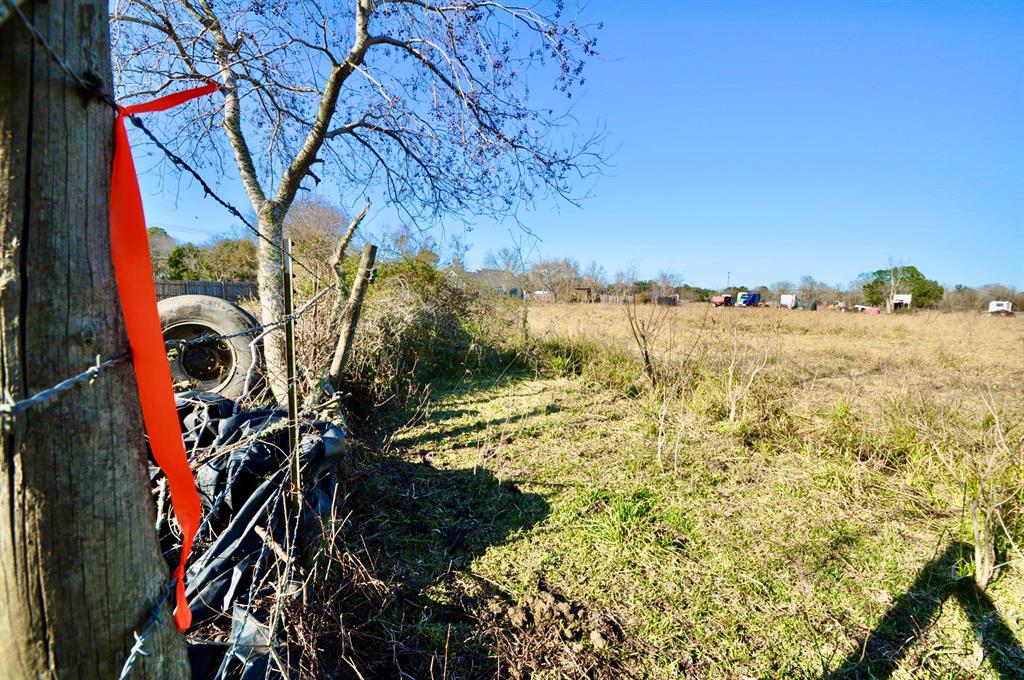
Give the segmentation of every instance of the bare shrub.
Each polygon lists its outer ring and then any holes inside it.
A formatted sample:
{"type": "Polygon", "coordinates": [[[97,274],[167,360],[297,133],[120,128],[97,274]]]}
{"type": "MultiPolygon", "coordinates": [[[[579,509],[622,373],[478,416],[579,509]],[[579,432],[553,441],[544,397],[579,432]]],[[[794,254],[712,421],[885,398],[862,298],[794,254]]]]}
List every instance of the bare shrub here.
{"type": "Polygon", "coordinates": [[[731,330],[732,348],[727,372],[726,387],[726,397],[729,409],[728,420],[734,422],[737,416],[738,408],[745,407],[755,381],[765,368],[773,355],[774,347],[771,336],[766,337],[761,347],[752,352],[749,348],[741,348],[738,330],[734,326],[731,330]]]}
{"type": "Polygon", "coordinates": [[[1020,420],[1010,421],[998,406],[991,390],[986,389],[978,391],[978,399],[984,410],[980,427],[967,422],[960,411],[932,412],[930,418],[919,418],[916,425],[928,439],[931,447],[950,475],[959,482],[964,492],[964,512],[970,514],[975,551],[974,577],[979,587],[985,589],[998,574],[1000,567],[1022,559],[1021,547],[1014,542],[1014,527],[1021,522],[1020,511],[1024,497],[1024,434],[1020,427],[1020,420]],[[1002,565],[996,558],[1001,553],[1012,555],[1002,565]]]}
{"type": "Polygon", "coordinates": [[[652,389],[657,387],[659,379],[658,372],[654,356],[656,344],[663,331],[670,312],[670,307],[656,304],[642,304],[638,305],[635,296],[627,296],[623,307],[633,338],[640,353],[646,376],[652,389]]]}
{"type": "Polygon", "coordinates": [[[383,267],[378,281],[368,294],[345,377],[345,382],[367,400],[367,406],[378,407],[393,400],[401,404],[418,394],[431,380],[459,378],[491,361],[496,362],[502,354],[498,347],[502,341],[487,323],[484,303],[474,294],[466,290],[455,277],[424,263],[405,262],[383,267]]]}
{"type": "Polygon", "coordinates": [[[775,322],[767,326],[746,324],[739,320],[730,318],[710,335],[706,351],[702,353],[700,365],[694,366],[690,396],[697,411],[702,412],[716,420],[721,419],[733,424],[743,418],[757,393],[760,383],[765,381],[767,368],[779,357],[779,324],[775,322]]]}

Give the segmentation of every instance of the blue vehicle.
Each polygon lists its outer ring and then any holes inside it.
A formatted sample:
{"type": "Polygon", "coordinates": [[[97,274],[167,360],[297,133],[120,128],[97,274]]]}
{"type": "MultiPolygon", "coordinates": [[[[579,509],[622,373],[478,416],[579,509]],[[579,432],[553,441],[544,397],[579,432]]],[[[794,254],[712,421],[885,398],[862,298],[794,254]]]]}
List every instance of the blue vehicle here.
{"type": "Polygon", "coordinates": [[[743,292],[738,293],[736,300],[736,306],[745,307],[755,307],[759,305],[761,300],[761,293],[743,292]]]}

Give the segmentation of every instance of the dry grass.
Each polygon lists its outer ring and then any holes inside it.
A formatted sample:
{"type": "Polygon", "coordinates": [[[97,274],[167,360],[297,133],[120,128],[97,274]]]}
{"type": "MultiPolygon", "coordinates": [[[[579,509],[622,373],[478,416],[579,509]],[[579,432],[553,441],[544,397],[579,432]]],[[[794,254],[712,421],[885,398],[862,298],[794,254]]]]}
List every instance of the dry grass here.
{"type": "MultiPolygon", "coordinates": [[[[799,428],[814,427],[821,414],[849,413],[868,429],[911,416],[911,411],[929,410],[980,423],[989,416],[986,399],[1008,415],[1007,426],[1015,427],[1024,408],[1024,318],[994,318],[974,313],[926,313],[880,316],[822,311],[814,313],[787,310],[708,308],[703,305],[686,305],[672,310],[655,353],[663,371],[681,381],[703,371],[705,391],[718,378],[726,392],[743,392],[749,378],[767,358],[764,374],[753,376],[760,384],[760,398],[782,402],[773,404],[799,428]]],[[[611,305],[534,305],[530,319],[535,338],[573,344],[588,343],[599,353],[636,352],[623,309],[611,305]]]]}
{"type": "MultiPolygon", "coordinates": [[[[967,382],[990,386],[1008,400],[1024,398],[1024,317],[995,318],[973,313],[927,313],[873,316],[851,313],[727,308],[707,309],[706,305],[692,304],[672,308],[659,347],[662,358],[669,361],[687,353],[698,340],[710,352],[726,344],[724,337],[736,330],[749,345],[759,346],[767,336],[776,336],[779,344],[778,364],[784,371],[808,382],[807,387],[835,394],[836,390],[855,394],[872,393],[878,397],[905,389],[939,391],[945,396],[956,395],[967,382]]],[[[557,337],[632,348],[633,342],[623,309],[613,305],[536,305],[530,309],[530,326],[534,337],[541,340],[557,337]]]]}
{"type": "Polygon", "coordinates": [[[933,314],[870,318],[851,314],[683,307],[673,310],[654,350],[661,379],[651,389],[622,309],[604,306],[536,305],[529,318],[540,376],[521,372],[434,382],[430,399],[387,438],[393,461],[366,478],[351,531],[371,537],[369,550],[406,595],[384,614],[399,650],[419,649],[419,670],[443,677],[1018,678],[1024,667],[1024,575],[1021,524],[1024,387],[1024,320],[933,314]],[[997,511],[995,577],[984,594],[973,589],[971,498],[997,511]]]}

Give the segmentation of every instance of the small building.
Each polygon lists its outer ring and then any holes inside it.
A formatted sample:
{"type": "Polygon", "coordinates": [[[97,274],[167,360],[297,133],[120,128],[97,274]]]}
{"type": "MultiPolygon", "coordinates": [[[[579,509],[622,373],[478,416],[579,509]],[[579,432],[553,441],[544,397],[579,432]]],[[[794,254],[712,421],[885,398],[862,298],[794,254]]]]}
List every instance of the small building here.
{"type": "Polygon", "coordinates": [[[589,303],[594,302],[594,298],[591,287],[574,287],[573,292],[572,301],[589,303]]]}
{"type": "Polygon", "coordinates": [[[912,299],[912,294],[894,294],[892,300],[894,310],[903,309],[908,309],[911,307],[912,299]]]}

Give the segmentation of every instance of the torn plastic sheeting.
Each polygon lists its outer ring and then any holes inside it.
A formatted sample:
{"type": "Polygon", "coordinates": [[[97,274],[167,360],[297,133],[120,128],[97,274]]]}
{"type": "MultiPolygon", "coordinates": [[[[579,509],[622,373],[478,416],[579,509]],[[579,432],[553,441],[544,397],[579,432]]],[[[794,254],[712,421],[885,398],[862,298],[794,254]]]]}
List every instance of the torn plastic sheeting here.
{"type": "MultiPolygon", "coordinates": [[[[205,393],[180,394],[177,406],[185,444],[192,462],[205,517],[215,508],[196,540],[196,547],[189,565],[187,598],[193,617],[189,653],[195,680],[267,677],[271,632],[267,633],[265,644],[254,645],[259,608],[249,609],[249,599],[260,601],[270,587],[259,587],[259,579],[283,562],[281,553],[267,545],[290,546],[294,535],[286,535],[285,504],[280,500],[289,480],[289,462],[285,454],[287,443],[287,413],[280,409],[263,409],[234,414],[231,400],[205,393]],[[239,657],[239,645],[245,646],[247,651],[239,657]]],[[[300,450],[304,499],[303,526],[317,528],[317,516],[329,510],[337,479],[333,465],[345,449],[345,432],[327,421],[305,421],[300,424],[300,450]]],[[[160,528],[165,555],[172,561],[178,542],[166,521],[160,528]]]]}
{"type": "Polygon", "coordinates": [[[194,560],[187,572],[189,585],[186,593],[193,616],[194,625],[200,624],[229,609],[240,586],[247,589],[251,583],[252,568],[263,549],[265,541],[256,531],[261,525],[267,536],[273,536],[280,544],[284,530],[266,526],[274,523],[274,509],[270,503],[286,480],[285,471],[279,471],[265,481],[232,518],[213,544],[194,560]]]}
{"type": "Polygon", "coordinates": [[[246,608],[236,604],[232,609],[232,627],[229,642],[204,641],[190,644],[188,652],[194,678],[221,678],[236,677],[240,680],[264,680],[269,677],[284,677],[278,670],[270,666],[271,652],[275,642],[269,626],[246,608]]]}

